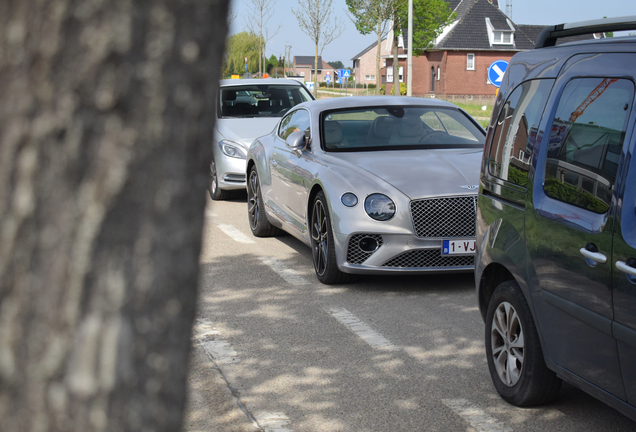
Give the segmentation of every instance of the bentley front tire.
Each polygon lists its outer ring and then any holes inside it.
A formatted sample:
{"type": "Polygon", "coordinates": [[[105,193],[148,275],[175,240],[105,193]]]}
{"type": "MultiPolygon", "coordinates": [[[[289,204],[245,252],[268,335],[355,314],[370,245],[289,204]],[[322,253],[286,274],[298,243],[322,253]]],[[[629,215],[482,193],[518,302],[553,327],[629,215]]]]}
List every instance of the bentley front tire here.
{"type": "Polygon", "coordinates": [[[537,331],[529,307],[519,286],[515,281],[505,281],[497,287],[489,303],[486,318],[485,340],[487,359],[491,378],[497,390],[503,399],[516,406],[530,406],[541,405],[551,402],[557,395],[561,386],[561,380],[546,366],[537,331]]]}
{"type": "Polygon", "coordinates": [[[278,229],[270,224],[264,211],[262,198],[260,184],[256,167],[252,167],[249,173],[247,192],[248,196],[247,204],[248,206],[248,217],[251,230],[254,236],[259,237],[268,237],[276,235],[279,231],[278,229]]]}
{"type": "Polygon", "coordinates": [[[332,284],[345,283],[351,281],[351,276],[339,270],[337,265],[334,240],[332,230],[330,217],[326,200],[323,192],[321,191],[316,196],[313,203],[311,215],[311,243],[314,267],[318,280],[324,284],[332,284]]]}

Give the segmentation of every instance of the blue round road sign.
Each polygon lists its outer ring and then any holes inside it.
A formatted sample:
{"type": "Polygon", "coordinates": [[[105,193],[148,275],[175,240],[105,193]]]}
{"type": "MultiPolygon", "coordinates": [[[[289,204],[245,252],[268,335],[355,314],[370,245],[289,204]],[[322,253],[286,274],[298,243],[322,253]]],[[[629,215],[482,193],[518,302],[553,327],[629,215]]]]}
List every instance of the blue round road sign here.
{"type": "Polygon", "coordinates": [[[509,63],[504,60],[497,60],[489,66],[487,74],[489,82],[496,87],[500,87],[504,74],[507,68],[509,63]]]}

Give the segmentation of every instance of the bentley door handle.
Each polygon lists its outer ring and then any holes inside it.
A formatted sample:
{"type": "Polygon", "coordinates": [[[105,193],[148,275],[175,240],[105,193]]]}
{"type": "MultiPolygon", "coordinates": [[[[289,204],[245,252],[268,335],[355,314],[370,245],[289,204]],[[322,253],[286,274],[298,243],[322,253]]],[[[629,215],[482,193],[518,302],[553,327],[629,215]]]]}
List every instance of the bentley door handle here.
{"type": "Polygon", "coordinates": [[[628,262],[622,261],[616,261],[615,265],[618,270],[622,272],[626,273],[629,275],[636,276],[636,267],[633,266],[636,265],[636,261],[632,258],[631,258],[626,261],[628,262]]]}
{"type": "Polygon", "coordinates": [[[602,264],[606,262],[608,258],[604,254],[599,252],[597,246],[592,243],[588,243],[585,247],[580,249],[580,253],[586,258],[591,260],[597,263],[601,263],[602,264]]]}

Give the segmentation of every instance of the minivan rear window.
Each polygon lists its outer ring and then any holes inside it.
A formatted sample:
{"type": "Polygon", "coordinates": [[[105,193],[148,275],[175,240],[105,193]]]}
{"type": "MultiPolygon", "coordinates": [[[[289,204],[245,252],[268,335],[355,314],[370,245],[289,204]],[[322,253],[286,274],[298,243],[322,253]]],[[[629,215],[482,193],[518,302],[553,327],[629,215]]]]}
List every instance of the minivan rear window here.
{"type": "Polygon", "coordinates": [[[529,165],[536,141],[538,128],[546,101],[554,80],[534,80],[525,82],[516,88],[505,103],[498,118],[489,152],[488,166],[490,174],[503,180],[525,187],[527,182],[529,165]]]}

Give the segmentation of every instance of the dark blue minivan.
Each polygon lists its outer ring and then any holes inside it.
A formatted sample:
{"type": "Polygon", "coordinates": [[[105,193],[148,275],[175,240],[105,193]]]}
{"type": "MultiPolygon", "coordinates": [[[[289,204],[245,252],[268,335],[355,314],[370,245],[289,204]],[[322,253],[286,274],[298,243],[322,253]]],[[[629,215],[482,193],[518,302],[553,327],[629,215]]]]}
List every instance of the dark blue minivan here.
{"type": "Polygon", "coordinates": [[[634,108],[636,81],[636,36],[605,37],[605,32],[636,29],[636,16],[553,26],[542,31],[534,50],[514,55],[502,82],[488,130],[481,169],[477,217],[477,247],[475,277],[479,306],[485,322],[485,343],[491,377],[498,392],[506,401],[519,406],[546,404],[555,398],[564,379],[636,420],[636,157],[636,112],[634,108]],[[596,36],[590,40],[559,44],[559,38],[587,33],[596,36]]]}

